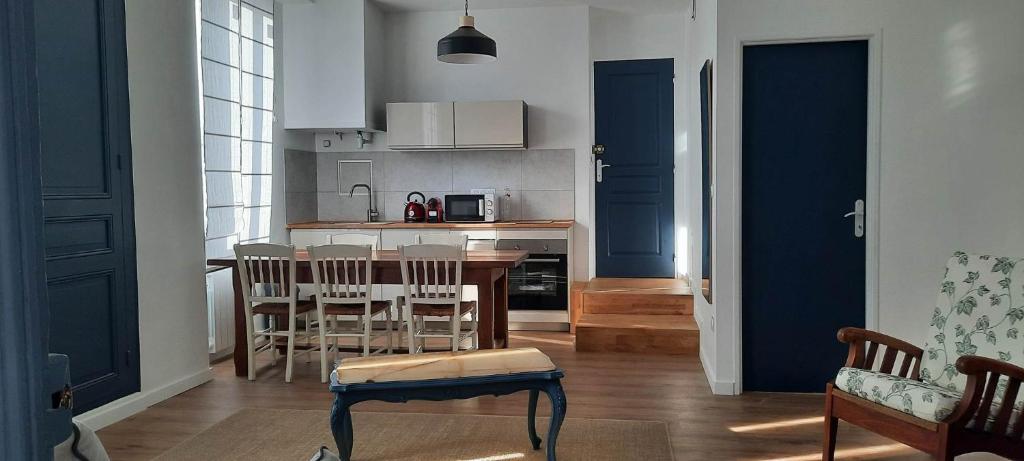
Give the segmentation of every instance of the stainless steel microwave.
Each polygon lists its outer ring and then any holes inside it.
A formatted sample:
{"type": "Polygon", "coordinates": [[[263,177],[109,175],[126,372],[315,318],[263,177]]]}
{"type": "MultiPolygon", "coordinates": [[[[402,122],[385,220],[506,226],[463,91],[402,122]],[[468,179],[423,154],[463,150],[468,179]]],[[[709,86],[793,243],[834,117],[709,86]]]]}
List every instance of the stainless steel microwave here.
{"type": "Polygon", "coordinates": [[[450,222],[494,222],[499,220],[499,206],[497,198],[495,194],[449,194],[444,197],[444,205],[445,221],[450,222]]]}

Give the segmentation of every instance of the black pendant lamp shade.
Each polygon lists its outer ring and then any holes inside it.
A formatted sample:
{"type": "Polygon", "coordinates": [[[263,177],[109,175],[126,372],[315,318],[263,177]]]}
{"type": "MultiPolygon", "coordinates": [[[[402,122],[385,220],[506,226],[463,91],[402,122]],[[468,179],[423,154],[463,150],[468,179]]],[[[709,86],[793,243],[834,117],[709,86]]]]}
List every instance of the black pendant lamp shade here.
{"type": "Polygon", "coordinates": [[[437,57],[439,61],[457,64],[475,64],[495,61],[497,57],[496,44],[494,40],[475,29],[473,17],[468,15],[468,0],[466,6],[465,15],[461,17],[459,22],[460,26],[457,30],[439,40],[437,46],[437,57]]]}

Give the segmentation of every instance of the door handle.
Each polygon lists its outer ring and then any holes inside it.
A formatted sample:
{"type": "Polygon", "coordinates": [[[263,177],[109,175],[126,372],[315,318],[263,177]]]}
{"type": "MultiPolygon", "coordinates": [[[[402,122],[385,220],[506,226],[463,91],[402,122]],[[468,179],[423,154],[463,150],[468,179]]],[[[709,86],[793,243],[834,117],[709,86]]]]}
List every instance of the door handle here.
{"type": "Polygon", "coordinates": [[[601,159],[596,159],[596,182],[600,183],[603,182],[603,169],[613,165],[608,164],[604,164],[601,159]]]}
{"type": "Polygon", "coordinates": [[[859,199],[854,202],[854,210],[845,214],[843,218],[854,217],[854,235],[857,237],[864,237],[865,204],[863,200],[859,199]]]}

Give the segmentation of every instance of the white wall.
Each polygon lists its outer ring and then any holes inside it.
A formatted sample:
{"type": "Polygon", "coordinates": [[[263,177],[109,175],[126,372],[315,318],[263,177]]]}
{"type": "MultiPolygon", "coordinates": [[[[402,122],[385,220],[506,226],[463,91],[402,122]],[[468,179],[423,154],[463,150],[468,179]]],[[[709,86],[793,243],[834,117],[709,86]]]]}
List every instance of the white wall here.
{"type": "Polygon", "coordinates": [[[883,0],[778,0],[769,3],[757,0],[720,0],[718,9],[717,112],[717,228],[715,290],[717,322],[715,368],[718,380],[741,380],[739,351],[739,176],[738,127],[739,43],[744,40],[871,35],[882,43],[874,50],[881,50],[880,169],[878,329],[921,345],[945,261],[954,250],[1015,255],[1024,255],[1024,151],[1024,92],[1020,84],[1024,79],[1024,2],[1009,0],[909,0],[898,2],[883,0]]]}
{"type": "Polygon", "coordinates": [[[430,101],[524,99],[529,105],[530,149],[575,149],[575,211],[566,209],[566,216],[575,215],[578,224],[574,236],[574,278],[587,279],[592,270],[588,257],[591,227],[590,212],[590,132],[589,101],[590,95],[589,28],[588,9],[584,6],[492,9],[474,11],[477,28],[497,41],[498,62],[481,65],[466,66],[441,63],[436,60],[436,40],[456,29],[460,11],[390,13],[385,16],[385,73],[388,101],[417,102],[430,101]]]}
{"type": "Polygon", "coordinates": [[[87,413],[83,417],[93,427],[101,427],[210,379],[207,351],[206,312],[204,282],[204,241],[199,116],[194,3],[189,1],[133,0],[125,4],[136,230],[141,376],[141,391],[87,413]]]}
{"type": "MultiPolygon", "coordinates": [[[[684,20],[684,69],[677,73],[677,79],[684,82],[684,124],[682,161],[677,160],[677,167],[685,173],[677,175],[677,188],[685,190],[685,196],[675,204],[685,216],[688,253],[688,270],[691,286],[701,286],[701,256],[703,248],[701,223],[702,219],[702,158],[699,80],[699,72],[706,59],[712,59],[712,78],[716,78],[717,50],[716,22],[718,0],[697,0],[696,5],[696,16],[691,19],[692,11],[688,11],[684,20]],[[680,184],[682,177],[686,180],[684,184],[680,184]]],[[[730,381],[721,381],[716,371],[716,318],[714,308],[701,294],[694,293],[695,317],[701,329],[700,355],[713,392],[721,394],[735,393],[730,381]]],[[[712,83],[712,92],[717,88],[717,82],[712,83]]],[[[712,286],[713,296],[717,294],[712,286]]],[[[712,141],[712,150],[716,147],[712,141]]],[[[713,273],[713,284],[716,277],[713,273]]]]}

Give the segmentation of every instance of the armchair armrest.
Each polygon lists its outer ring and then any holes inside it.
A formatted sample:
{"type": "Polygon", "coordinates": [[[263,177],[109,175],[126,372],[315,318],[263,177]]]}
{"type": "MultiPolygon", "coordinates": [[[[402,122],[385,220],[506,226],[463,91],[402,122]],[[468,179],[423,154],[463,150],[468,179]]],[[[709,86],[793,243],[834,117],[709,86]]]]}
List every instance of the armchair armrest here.
{"type": "Polygon", "coordinates": [[[852,327],[846,327],[839,330],[837,337],[840,342],[849,344],[849,351],[845,366],[848,367],[869,370],[873,368],[880,344],[886,348],[878,371],[919,380],[920,363],[923,356],[923,350],[911,344],[893,337],[874,331],[852,327]],[[894,372],[894,368],[898,352],[904,354],[900,369],[894,372]]]}
{"type": "MultiPolygon", "coordinates": [[[[990,429],[993,434],[1005,434],[1013,411],[1013,406],[1024,378],[1024,369],[1007,362],[979,356],[960,356],[955,365],[958,371],[967,376],[963,397],[952,414],[944,421],[950,424],[962,427],[975,420],[974,429],[983,430],[991,411],[997,411],[994,422],[990,429]],[[1003,395],[999,396],[1002,403],[998,408],[992,408],[1001,376],[1006,378],[1006,386],[1003,395]]],[[[1019,436],[1024,427],[1019,427],[1016,431],[1019,436]]]]}

